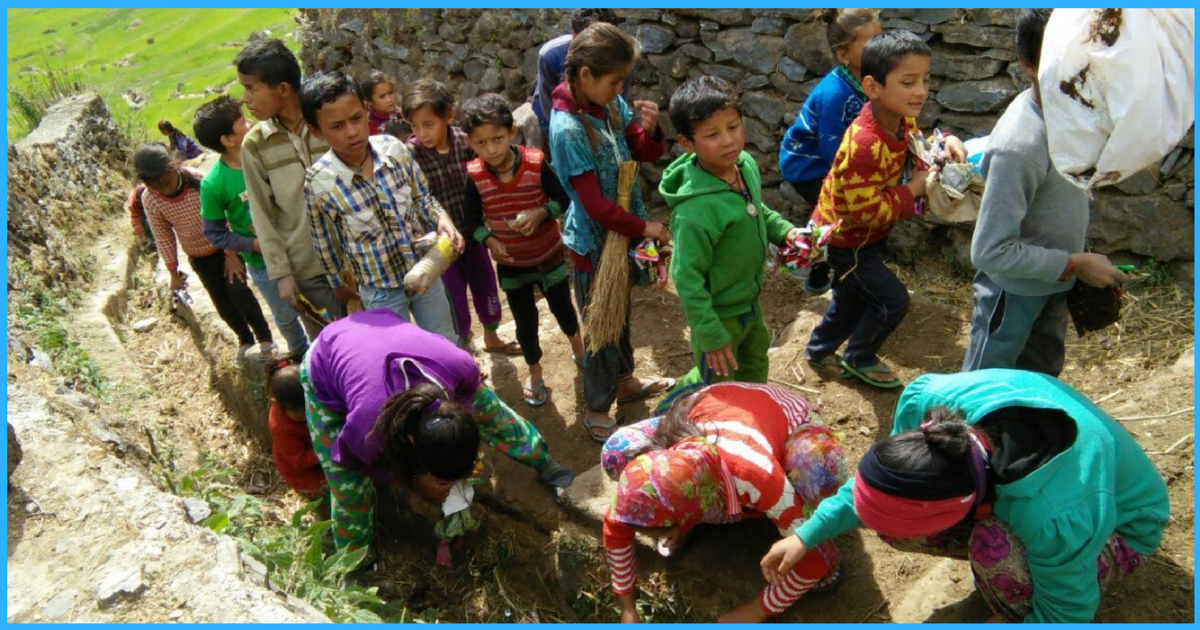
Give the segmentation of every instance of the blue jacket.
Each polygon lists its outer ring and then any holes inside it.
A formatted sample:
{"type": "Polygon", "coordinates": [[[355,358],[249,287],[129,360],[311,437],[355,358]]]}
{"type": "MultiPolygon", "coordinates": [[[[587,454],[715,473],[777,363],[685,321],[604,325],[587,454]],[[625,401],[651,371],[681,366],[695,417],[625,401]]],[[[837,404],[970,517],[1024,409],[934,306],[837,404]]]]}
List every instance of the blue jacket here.
{"type": "Polygon", "coordinates": [[[793,183],[801,183],[823,179],[829,171],[846,130],[859,114],[867,101],[860,89],[849,81],[842,70],[838,68],[826,75],[810,93],[793,124],[786,133],[781,143],[779,158],[779,167],[783,179],[793,183]]]}

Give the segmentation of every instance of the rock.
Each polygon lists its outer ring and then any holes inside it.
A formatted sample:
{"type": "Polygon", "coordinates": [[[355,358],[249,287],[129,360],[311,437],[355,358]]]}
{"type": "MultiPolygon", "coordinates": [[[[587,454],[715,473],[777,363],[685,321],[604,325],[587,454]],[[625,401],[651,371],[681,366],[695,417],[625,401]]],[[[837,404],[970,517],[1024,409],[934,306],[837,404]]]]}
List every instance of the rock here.
{"type": "Polygon", "coordinates": [[[1157,168],[1152,167],[1138,172],[1126,179],[1116,185],[1117,189],[1129,195],[1147,195],[1153,193],[1159,188],[1160,184],[1157,174],[1157,168]]]}
{"type": "Polygon", "coordinates": [[[1026,75],[1023,68],[1019,62],[1014,61],[1009,63],[1007,67],[1007,73],[1012,79],[1018,90],[1022,91],[1032,87],[1032,79],[1026,75]]]}
{"type": "Polygon", "coordinates": [[[765,35],[778,36],[783,36],[786,32],[789,24],[785,19],[774,17],[760,17],[753,20],[751,28],[753,32],[765,35]]]}
{"type": "Polygon", "coordinates": [[[261,40],[265,38],[264,33],[260,30],[255,30],[250,33],[247,38],[247,42],[253,42],[261,40]]]}
{"type": "Polygon", "coordinates": [[[787,18],[798,21],[811,18],[812,14],[812,9],[804,9],[800,8],[794,9],[766,8],[761,9],[751,9],[751,14],[756,17],[780,17],[787,18]]]}
{"type": "Polygon", "coordinates": [[[478,83],[481,90],[485,92],[495,92],[499,90],[503,87],[504,83],[503,75],[500,69],[494,66],[490,66],[484,73],[478,83]]]}
{"type": "Polygon", "coordinates": [[[122,492],[128,492],[133,490],[138,484],[138,478],[133,476],[119,478],[116,483],[117,489],[122,492]]]}
{"type": "Polygon", "coordinates": [[[924,24],[932,25],[947,22],[959,18],[959,9],[913,9],[909,15],[909,19],[924,24]]]}
{"type": "Polygon", "coordinates": [[[8,334],[8,344],[9,350],[21,363],[25,363],[29,362],[31,355],[30,348],[22,341],[10,331],[8,334]]]}
{"type": "Polygon", "coordinates": [[[640,45],[643,53],[656,54],[666,51],[674,41],[676,36],[674,30],[655,24],[639,24],[635,25],[626,25],[622,28],[633,37],[640,45]]]}
{"type": "Polygon", "coordinates": [[[1189,149],[1194,149],[1194,124],[1188,131],[1179,145],[1189,149]]]}
{"type": "Polygon", "coordinates": [[[137,18],[128,25],[125,30],[128,30],[136,28],[142,25],[144,21],[140,18],[137,18]]]}
{"type": "Polygon", "coordinates": [[[10,421],[7,425],[7,478],[10,482],[13,474],[23,459],[23,451],[19,440],[15,430],[10,421]]]}
{"type": "Polygon", "coordinates": [[[97,411],[99,404],[95,400],[86,395],[68,388],[60,386],[56,389],[56,393],[64,402],[75,407],[92,411],[97,411]]]}
{"type": "Polygon", "coordinates": [[[176,620],[180,619],[183,615],[183,611],[178,609],[172,611],[168,615],[169,620],[176,620]]]}
{"type": "Polygon", "coordinates": [[[1013,61],[1017,61],[1018,57],[1017,53],[1013,50],[997,48],[984,51],[979,56],[993,59],[1010,62],[1013,61]]]}
{"type": "Polygon", "coordinates": [[[154,317],[147,318],[141,319],[132,324],[131,328],[134,332],[143,333],[151,331],[158,323],[158,318],[154,317]]]}
{"type": "Polygon", "coordinates": [[[242,565],[237,543],[234,539],[228,536],[222,535],[218,537],[216,549],[216,564],[213,570],[215,574],[232,576],[239,579],[242,575],[242,565]]]}
{"type": "Polygon", "coordinates": [[[891,18],[881,22],[886,30],[907,30],[919,34],[927,32],[930,25],[901,18],[891,18]]]}
{"type": "Polygon", "coordinates": [[[646,59],[660,74],[664,74],[677,79],[682,79],[687,77],[693,62],[692,58],[682,55],[672,54],[670,55],[647,55],[646,59]]]}
{"type": "Polygon", "coordinates": [[[979,137],[989,135],[1000,117],[993,115],[987,115],[967,114],[951,112],[944,112],[938,117],[942,124],[952,127],[972,137],[979,137]]]}
{"type": "Polygon", "coordinates": [[[488,69],[487,65],[483,62],[477,59],[472,59],[463,64],[463,73],[469,81],[477,83],[481,80],[484,74],[488,69]]]}
{"type": "Polygon", "coordinates": [[[746,73],[740,69],[724,65],[701,63],[698,68],[700,74],[708,74],[717,76],[735,85],[739,85],[746,73]]]}
{"type": "Polygon", "coordinates": [[[1020,12],[1018,9],[968,9],[967,11],[973,18],[976,25],[983,26],[1000,26],[1012,28],[1016,27],[1020,12]]]}
{"type": "Polygon", "coordinates": [[[96,594],[97,602],[101,609],[110,607],[123,599],[132,599],[137,597],[147,588],[140,565],[131,567],[119,567],[112,569],[101,583],[96,594]]]}
{"type": "Polygon", "coordinates": [[[705,20],[700,20],[699,25],[699,29],[702,33],[706,32],[710,33],[714,33],[720,30],[721,25],[716,22],[705,20]]]}
{"type": "Polygon", "coordinates": [[[931,70],[932,74],[939,75],[955,81],[984,79],[994,76],[1005,67],[1005,63],[998,60],[981,58],[977,55],[967,55],[950,53],[939,47],[935,47],[933,52],[931,70]]]}
{"type": "Polygon", "coordinates": [[[752,90],[761,88],[769,85],[770,81],[766,76],[760,75],[752,75],[744,80],[741,86],[743,90],[752,90]]]}
{"type": "Polygon", "coordinates": [[[789,57],[785,56],[778,64],[777,70],[785,76],[788,80],[796,82],[803,82],[807,77],[808,73],[808,69],[789,57]]]}
{"type": "Polygon", "coordinates": [[[521,52],[510,49],[502,49],[497,53],[497,57],[499,58],[506,68],[515,69],[520,67],[522,60],[521,52]]]}
{"type": "Polygon", "coordinates": [[[942,34],[943,42],[957,44],[964,44],[979,48],[995,48],[1015,50],[1015,33],[1012,29],[1006,28],[978,26],[971,24],[950,23],[932,26],[933,32],[942,34]]]}
{"type": "Polygon", "coordinates": [[[749,144],[757,147],[759,151],[767,152],[777,147],[779,132],[773,129],[768,129],[764,124],[753,118],[743,118],[746,139],[749,144]]]}
{"type": "Polygon", "coordinates": [[[48,354],[38,349],[34,348],[30,350],[30,355],[29,364],[50,373],[54,372],[53,364],[48,354]]]}
{"type": "Polygon", "coordinates": [[[935,127],[940,116],[944,110],[938,102],[934,99],[930,98],[925,103],[920,114],[917,118],[918,127],[923,130],[935,127]]]}
{"type": "Polygon", "coordinates": [[[351,32],[357,35],[361,36],[363,31],[363,22],[359,19],[355,18],[340,25],[341,29],[351,32]]]}
{"type": "Polygon", "coordinates": [[[948,109],[961,112],[980,113],[999,111],[1019,93],[1011,79],[1002,77],[980,81],[971,81],[952,84],[940,90],[937,95],[937,100],[948,109]]]}
{"type": "Polygon", "coordinates": [[[674,12],[681,15],[691,16],[696,17],[726,26],[749,23],[752,19],[749,11],[745,9],[675,9],[674,12]]]}
{"type": "Polygon", "coordinates": [[[779,127],[784,117],[792,108],[789,102],[777,97],[770,92],[743,92],[741,102],[742,112],[760,120],[770,127],[779,127]]]}
{"type": "Polygon", "coordinates": [[[265,565],[252,557],[242,554],[241,559],[248,581],[259,586],[267,587],[268,583],[268,571],[265,565]]]}
{"type": "Polygon", "coordinates": [[[823,75],[830,71],[836,64],[825,36],[825,24],[814,21],[805,21],[792,25],[788,30],[784,39],[788,56],[817,75],[823,75]]]}
{"type": "Polygon", "coordinates": [[[662,11],[658,9],[612,9],[616,17],[650,21],[657,21],[662,15],[662,11]]]}
{"type": "Polygon", "coordinates": [[[190,497],[183,500],[185,510],[187,518],[192,524],[197,524],[211,516],[211,508],[205,500],[198,498],[190,497]]]}
{"type": "Polygon", "coordinates": [[[749,28],[735,28],[721,31],[709,46],[718,62],[732,60],[757,73],[765,75],[774,70],[784,53],[784,42],[783,38],[757,35],[749,28]]]}
{"type": "Polygon", "coordinates": [[[1126,251],[1154,258],[1164,262],[1178,259],[1189,260],[1194,259],[1194,214],[1183,204],[1163,195],[1153,195],[1133,197],[1101,190],[1096,193],[1092,203],[1087,242],[1094,251],[1105,254],[1126,251]]]}
{"type": "Polygon", "coordinates": [[[69,614],[74,607],[78,594],[75,590],[68,590],[60,593],[51,598],[42,609],[42,613],[46,620],[51,621],[57,621],[61,620],[69,614]]]}
{"type": "Polygon", "coordinates": [[[389,58],[402,61],[407,59],[409,52],[406,46],[395,44],[382,38],[377,38],[372,41],[376,48],[380,53],[389,58]]]}
{"type": "Polygon", "coordinates": [[[713,60],[713,53],[708,49],[702,46],[695,44],[689,43],[683,45],[678,48],[677,52],[688,56],[703,62],[707,62],[713,60]]]}
{"type": "Polygon", "coordinates": [[[1187,198],[1188,188],[1185,182],[1175,182],[1168,184],[1164,189],[1164,193],[1176,201],[1183,201],[1187,198]]]}
{"type": "Polygon", "coordinates": [[[771,74],[769,78],[772,86],[777,90],[785,95],[789,100],[801,102],[805,100],[812,89],[821,79],[814,79],[801,83],[790,80],[781,72],[776,72],[771,74]]]}

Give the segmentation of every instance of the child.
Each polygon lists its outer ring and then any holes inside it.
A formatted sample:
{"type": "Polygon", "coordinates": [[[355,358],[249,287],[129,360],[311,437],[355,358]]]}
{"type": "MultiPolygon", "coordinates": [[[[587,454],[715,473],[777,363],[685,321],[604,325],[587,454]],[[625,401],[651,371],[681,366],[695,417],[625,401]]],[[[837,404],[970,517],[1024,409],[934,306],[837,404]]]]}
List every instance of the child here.
{"type": "MultiPolygon", "coordinates": [[[[887,237],[896,222],[914,214],[914,199],[925,194],[927,171],[915,171],[906,185],[900,181],[906,166],[908,134],[918,131],[915,121],[929,93],[930,49],[918,36],[906,31],[891,31],[871,38],[862,53],[863,90],[870,100],[843,139],[813,215],[818,224],[831,225],[841,219],[841,227],[832,235],[827,256],[834,273],[832,300],[820,324],[814,329],[807,348],[808,362],[821,376],[844,377],[853,375],[871,386],[893,389],[903,384],[890,368],[881,363],[876,353],[905,316],[910,301],[905,287],[883,261],[887,237]],[[844,359],[835,351],[849,339],[844,359]]],[[[951,138],[948,148],[953,160],[965,161],[965,150],[960,141],[951,138]]]]}
{"type": "Polygon", "coordinates": [[[327,481],[312,443],[305,417],[304,393],[300,380],[299,363],[286,360],[273,365],[268,369],[267,378],[271,405],[268,419],[272,442],[273,459],[279,472],[289,487],[308,500],[324,499],[320,509],[321,520],[329,520],[329,499],[327,481]]]}
{"type": "MultiPolygon", "coordinates": [[[[147,188],[143,193],[142,202],[152,230],[160,257],[170,274],[170,289],[177,290],[184,289],[184,279],[178,270],[176,242],[182,247],[221,318],[237,335],[240,345],[236,355],[239,360],[244,359],[258,340],[260,353],[254,358],[269,359],[274,349],[271,332],[253,293],[245,283],[229,279],[226,273],[227,255],[203,238],[200,214],[200,172],[178,166],[166,146],[158,143],[148,143],[137,147],[132,158],[134,171],[147,188]]],[[[231,253],[227,256],[236,260],[236,255],[231,253]]]]}
{"type": "Polygon", "coordinates": [[[194,118],[194,133],[202,144],[221,156],[201,182],[201,215],[204,235],[208,241],[223,249],[240,253],[244,264],[239,274],[249,276],[267,303],[292,355],[301,355],[309,343],[297,313],[279,294],[276,282],[269,279],[258,240],[253,228],[241,165],[242,142],[249,128],[238,103],[227,96],[221,96],[199,108],[194,118]]]}
{"type": "MultiPolygon", "coordinates": [[[[646,420],[618,430],[603,448],[602,464],[609,477],[618,483],[616,496],[604,519],[603,539],[622,622],[639,621],[635,606],[634,532],[659,536],[659,553],[674,555],[697,523],[727,524],[749,517],[769,517],[782,533],[795,528],[823,500],[835,493],[848,476],[840,440],[828,428],[811,421],[811,408],[806,400],[781,387],[736,383],[713,385],[675,403],[663,417],[646,420]]],[[[826,542],[781,585],[769,585],[752,601],[720,617],[720,622],[759,622],[782,612],[812,588],[828,592],[839,586],[839,552],[831,542],[826,542]]]]}
{"type": "MultiPolygon", "coordinates": [[[[806,99],[796,119],[781,142],[779,157],[780,173],[812,207],[817,205],[823,180],[829,171],[846,130],[862,109],[867,100],[862,90],[861,54],[868,40],[882,32],[877,9],[821,9],[821,18],[825,24],[828,42],[839,65],[821,80],[806,99]]],[[[829,264],[821,262],[812,267],[804,285],[806,292],[816,296],[829,291],[831,281],[829,264]]]]}
{"type": "Polygon", "coordinates": [[[497,271],[516,324],[516,333],[530,374],[525,386],[524,401],[535,408],[544,405],[548,396],[540,363],[542,353],[538,337],[539,318],[534,291],[535,285],[541,291],[562,332],[569,338],[576,363],[582,359],[583,347],[578,321],[571,298],[563,245],[557,220],[570,202],[556,174],[538,149],[514,145],[515,128],[512,112],[504,98],[496,94],[487,94],[465,104],[462,113],[463,127],[478,158],[468,163],[463,227],[467,237],[487,246],[497,263],[497,271]]]}
{"type": "MultiPolygon", "coordinates": [[[[564,218],[564,241],[571,253],[577,307],[586,314],[593,280],[597,272],[606,234],[610,230],[631,238],[634,244],[644,236],[669,243],[670,235],[663,223],[648,221],[637,184],[633,189],[629,209],[615,204],[619,164],[628,160],[652,162],[660,158],[665,148],[662,131],[658,126],[658,105],[649,101],[636,101],[632,108],[620,95],[623,82],[632,69],[636,56],[636,44],[627,34],[609,23],[594,23],[572,40],[565,62],[566,81],[554,89],[550,131],[552,162],[572,202],[564,218]]],[[[639,380],[633,376],[633,352],[627,316],[620,343],[612,344],[595,353],[585,350],[583,363],[586,412],[581,422],[595,441],[605,442],[617,423],[608,413],[613,403],[625,404],[669,390],[674,384],[674,379],[639,380]]]]}
{"type": "Polygon", "coordinates": [[[1098,288],[1120,283],[1128,279],[1103,255],[1084,252],[1089,219],[1088,193],[1065,180],[1050,163],[1045,122],[1041,109],[1037,73],[1043,34],[1051,10],[1033,9],[1023,11],[1017,26],[1017,52],[1022,68],[1034,85],[1012,101],[993,132],[981,166],[987,178],[971,249],[972,264],[976,267],[974,308],[964,371],[991,368],[1027,369],[1057,376],[1064,368],[1067,325],[1067,294],[1077,280],[1098,288]]]}
{"type": "Polygon", "coordinates": [[[408,323],[387,308],[356,313],[327,326],[305,358],[300,371],[310,431],[317,454],[331,486],[334,541],[338,549],[366,547],[373,539],[375,495],[373,480],[402,485],[443,506],[443,514],[453,509],[444,502],[450,497],[459,508],[469,507],[471,491],[461,482],[473,474],[481,440],[508,457],[536,470],[540,482],[557,494],[572,483],[575,474],[555,462],[537,429],[510,409],[482,384],[479,369],[471,356],[451,342],[408,323]]]}
{"type": "MultiPolygon", "coordinates": [[[[452,124],[456,116],[454,98],[444,84],[428,79],[415,83],[405,95],[403,102],[404,117],[412,124],[414,134],[407,139],[407,145],[429,184],[432,195],[449,215],[450,219],[461,231],[463,224],[463,203],[466,180],[466,163],[474,157],[465,133],[452,124]]],[[[521,354],[518,344],[502,340],[497,333],[502,313],[495,272],[486,247],[470,238],[459,257],[444,274],[443,280],[454,314],[454,323],[461,344],[468,348],[471,340],[471,315],[468,307],[467,292],[469,288],[476,312],[483,327],[486,351],[511,355],[521,354]]]]}
{"type": "Polygon", "coordinates": [[[401,139],[405,138],[411,133],[397,106],[397,92],[395,84],[389,77],[379,70],[370,70],[361,78],[359,82],[366,99],[369,114],[370,134],[386,133],[401,139]]]}
{"type": "Polygon", "coordinates": [[[689,325],[696,366],[682,379],[671,396],[685,392],[695,386],[722,380],[767,383],[771,335],[763,321],[759,301],[769,244],[792,244],[799,230],[761,201],[761,174],[752,157],[744,151],[745,137],[737,94],[731,85],[718,77],[702,76],[687,81],[671,96],[670,115],[684,153],[665,170],[658,190],[673,210],[671,222],[675,241],[670,271],[689,325]]]}
{"type": "Polygon", "coordinates": [[[350,290],[339,277],[348,258],[365,309],[389,308],[404,318],[453,341],[457,340],[450,308],[441,279],[434,282],[425,292],[411,295],[404,285],[404,275],[419,261],[415,241],[435,228],[462,252],[462,237],[431,193],[425,178],[402,142],[388,135],[369,136],[366,109],[357,83],[345,73],[320,73],[305,80],[300,99],[303,116],[314,133],[330,143],[331,149],[311,166],[306,174],[305,194],[311,226],[311,237],[330,284],[340,290],[350,290]]]}
{"type": "MultiPolygon", "coordinates": [[[[543,44],[538,52],[538,70],[535,89],[532,102],[532,107],[541,127],[543,136],[548,138],[553,99],[552,92],[562,82],[565,69],[565,58],[573,38],[592,24],[598,22],[617,24],[618,18],[610,8],[581,8],[572,10],[570,16],[571,32],[557,37],[543,44]]],[[[625,90],[630,86],[630,76],[626,75],[625,90]]]]}
{"type": "Polygon", "coordinates": [[[1017,623],[1089,623],[1096,615],[1103,590],[1133,572],[1157,550],[1170,519],[1169,492],[1160,473],[1129,432],[1076,391],[1052,377],[1024,371],[993,369],[948,375],[925,375],[913,381],[900,397],[890,437],[872,446],[857,467],[857,474],[791,534],[775,544],[762,561],[763,572],[774,583],[813,547],[861,525],[878,532],[885,542],[901,550],[969,559],[976,587],[995,614],[990,621],[1017,623]]]}
{"type": "MultiPolygon", "coordinates": [[[[253,225],[270,279],[276,282],[279,295],[295,309],[299,309],[299,297],[303,296],[317,311],[324,311],[333,320],[345,315],[344,304],[356,296],[349,286],[335,291],[325,276],[310,235],[304,193],[305,171],[315,159],[328,150],[328,145],[309,132],[299,107],[300,66],[292,52],[279,39],[264,39],[249,43],[234,60],[240,82],[244,89],[242,101],[258,122],[244,138],[242,154],[243,171],[253,225]]],[[[315,337],[321,325],[307,316],[302,321],[310,337],[315,337]]]]}
{"type": "Polygon", "coordinates": [[[170,146],[179,152],[186,161],[201,156],[202,151],[195,141],[190,138],[174,127],[172,123],[165,119],[158,122],[158,130],[165,136],[167,136],[170,146]]]}

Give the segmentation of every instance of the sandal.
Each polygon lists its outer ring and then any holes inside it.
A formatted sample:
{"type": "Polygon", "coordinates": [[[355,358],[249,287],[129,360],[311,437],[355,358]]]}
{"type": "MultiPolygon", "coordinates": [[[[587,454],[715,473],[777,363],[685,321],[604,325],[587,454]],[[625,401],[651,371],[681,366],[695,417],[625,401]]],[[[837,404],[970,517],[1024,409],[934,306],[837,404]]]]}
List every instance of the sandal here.
{"type": "Polygon", "coordinates": [[[525,386],[523,399],[526,404],[535,408],[545,405],[548,399],[548,391],[544,383],[544,379],[540,379],[536,387],[525,386]]]}
{"type": "Polygon", "coordinates": [[[484,348],[485,352],[493,354],[502,354],[508,356],[516,356],[521,355],[521,347],[518,341],[513,340],[502,346],[486,347],[484,348]]]}
{"type": "Polygon", "coordinates": [[[538,470],[539,481],[550,489],[554,494],[554,498],[556,502],[560,502],[565,491],[573,482],[575,478],[575,473],[571,470],[563,466],[551,457],[538,470]]]}
{"type": "Polygon", "coordinates": [[[594,423],[589,421],[586,412],[582,418],[582,422],[589,435],[593,440],[602,444],[606,443],[617,430],[618,421],[610,416],[608,417],[609,423],[594,423]],[[598,428],[607,431],[607,435],[599,436],[595,433],[598,428]]]}
{"type": "Polygon", "coordinates": [[[825,379],[832,378],[846,378],[853,375],[843,367],[843,360],[839,355],[834,354],[819,360],[808,358],[808,364],[820,377],[825,379]],[[835,372],[829,368],[838,367],[842,368],[841,372],[835,372]]]}
{"type": "Polygon", "coordinates": [[[639,401],[654,395],[668,391],[676,385],[676,380],[672,378],[667,378],[663,379],[654,377],[642,381],[640,390],[632,395],[617,399],[617,404],[621,405],[639,401]]]}
{"type": "Polygon", "coordinates": [[[279,358],[278,347],[274,342],[270,342],[266,348],[263,348],[261,344],[258,345],[259,351],[257,355],[250,355],[251,360],[257,361],[263,363],[268,363],[274,361],[279,358]]]}
{"type": "Polygon", "coordinates": [[[871,366],[856,368],[851,366],[843,359],[840,364],[846,370],[849,375],[853,375],[863,382],[872,386],[883,389],[892,389],[903,386],[904,382],[898,377],[888,381],[883,381],[871,378],[867,375],[872,374],[890,373],[895,374],[891,368],[882,363],[871,366]]]}

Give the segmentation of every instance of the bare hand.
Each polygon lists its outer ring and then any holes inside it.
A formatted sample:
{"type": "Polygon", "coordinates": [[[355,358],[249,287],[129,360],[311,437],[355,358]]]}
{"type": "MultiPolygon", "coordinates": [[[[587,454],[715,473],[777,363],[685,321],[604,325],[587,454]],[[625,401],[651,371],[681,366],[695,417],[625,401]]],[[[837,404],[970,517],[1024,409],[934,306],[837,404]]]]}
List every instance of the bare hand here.
{"type": "Polygon", "coordinates": [[[1069,255],[1070,260],[1074,263],[1076,276],[1081,281],[1090,286],[1103,288],[1124,284],[1131,279],[1128,275],[1114,267],[1108,258],[1104,255],[1092,253],[1078,253],[1069,255]]]}
{"type": "Polygon", "coordinates": [[[244,264],[240,257],[236,256],[226,256],[225,261],[225,268],[224,268],[226,280],[231,283],[239,283],[244,284],[246,281],[246,269],[244,264]]]}
{"type": "Polygon", "coordinates": [[[171,272],[170,287],[171,291],[178,291],[184,289],[186,285],[184,277],[182,273],[177,271],[171,272]]]}
{"type": "Polygon", "coordinates": [[[797,227],[790,230],[787,234],[785,240],[786,244],[791,247],[796,247],[796,241],[803,236],[803,232],[802,228],[797,227]]]}
{"type": "Polygon", "coordinates": [[[453,482],[447,482],[427,473],[423,473],[418,475],[414,483],[414,488],[417,493],[428,500],[440,505],[445,502],[453,486],[453,482]]]}
{"type": "Polygon", "coordinates": [[[952,162],[965,163],[967,159],[968,153],[964,143],[954,135],[946,139],[945,148],[948,159],[952,162]]]}
{"type": "Polygon", "coordinates": [[[279,277],[276,281],[276,287],[280,297],[290,304],[294,309],[300,309],[297,296],[298,290],[295,278],[291,275],[279,277]]]}
{"type": "Polygon", "coordinates": [[[789,535],[774,544],[760,562],[760,566],[764,579],[773,584],[779,584],[795,565],[801,561],[807,552],[807,548],[798,536],[789,535]]]}
{"type": "Polygon", "coordinates": [[[486,246],[493,259],[498,262],[505,263],[511,263],[512,259],[507,252],[505,245],[499,241],[497,237],[491,236],[485,242],[486,246]]]}
{"type": "Polygon", "coordinates": [[[643,235],[648,238],[656,239],[660,245],[668,245],[671,241],[671,234],[668,227],[664,224],[659,222],[647,222],[643,235]]]}
{"type": "Polygon", "coordinates": [[[354,288],[347,285],[343,285],[334,289],[334,293],[335,297],[340,303],[344,305],[348,303],[352,300],[360,297],[358,293],[354,288]]]}
{"type": "Polygon", "coordinates": [[[449,216],[444,214],[438,219],[438,233],[445,236],[450,239],[452,245],[460,254],[464,251],[465,245],[464,239],[455,226],[449,216]]]}
{"type": "Polygon", "coordinates": [[[658,126],[659,105],[652,101],[639,100],[634,102],[633,105],[639,121],[639,125],[647,132],[653,134],[656,130],[658,126]]]}
{"type": "Polygon", "coordinates": [[[705,353],[705,361],[717,376],[726,377],[738,369],[737,361],[734,355],[732,341],[729,344],[715,351],[705,353]]]}
{"type": "Polygon", "coordinates": [[[621,609],[621,623],[640,623],[641,619],[636,610],[636,603],[635,594],[632,590],[631,592],[616,596],[617,602],[621,609]]]}
{"type": "Polygon", "coordinates": [[[530,235],[547,220],[549,219],[549,212],[544,208],[539,208],[535,210],[522,213],[512,225],[513,229],[526,236],[530,235]]]}
{"type": "Polygon", "coordinates": [[[910,180],[907,184],[910,188],[914,197],[919,197],[926,196],[927,192],[927,181],[930,174],[938,169],[933,168],[928,170],[919,170],[914,172],[910,180]]]}

